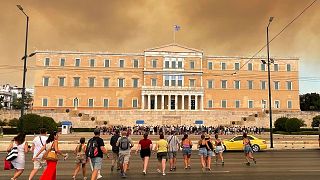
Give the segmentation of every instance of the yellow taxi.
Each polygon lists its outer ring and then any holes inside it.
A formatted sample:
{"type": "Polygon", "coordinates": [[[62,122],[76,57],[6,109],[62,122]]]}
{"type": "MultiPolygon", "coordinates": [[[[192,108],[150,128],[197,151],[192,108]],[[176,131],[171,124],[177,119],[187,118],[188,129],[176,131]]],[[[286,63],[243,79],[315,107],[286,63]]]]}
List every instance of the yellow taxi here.
{"type": "MultiPolygon", "coordinates": [[[[237,150],[243,150],[243,136],[241,135],[237,136],[236,136],[228,140],[223,140],[224,148],[226,151],[237,150]]],[[[261,150],[267,149],[267,145],[265,140],[261,139],[258,138],[251,135],[248,135],[248,137],[250,140],[252,146],[252,150],[255,152],[257,152],[261,150]]]]}

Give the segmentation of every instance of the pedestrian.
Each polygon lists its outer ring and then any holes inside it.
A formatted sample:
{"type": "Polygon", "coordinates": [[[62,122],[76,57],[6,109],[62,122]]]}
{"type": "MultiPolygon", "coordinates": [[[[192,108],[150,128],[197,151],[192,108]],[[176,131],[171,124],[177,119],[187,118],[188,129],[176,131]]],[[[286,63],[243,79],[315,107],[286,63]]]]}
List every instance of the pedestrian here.
{"type": "Polygon", "coordinates": [[[120,174],[122,178],[126,178],[127,176],[126,171],[127,173],[128,164],[129,162],[131,149],[133,146],[134,145],[133,142],[130,137],[127,136],[127,132],[125,130],[121,132],[121,137],[119,137],[117,142],[116,144],[119,148],[119,160],[121,172],[120,174]]]}
{"type": "Polygon", "coordinates": [[[110,144],[112,148],[112,156],[111,169],[111,173],[114,169],[115,164],[117,166],[117,170],[120,170],[119,157],[119,148],[116,144],[118,139],[119,139],[120,135],[119,136],[120,132],[118,129],[114,132],[116,133],[111,137],[110,142],[110,144]]]}
{"type": "Polygon", "coordinates": [[[148,140],[148,133],[146,133],[143,135],[143,139],[140,140],[138,146],[136,150],[136,155],[140,149],[140,157],[142,158],[143,162],[143,174],[146,175],[148,164],[151,154],[152,146],[152,142],[149,138],[148,140]]]}
{"type": "Polygon", "coordinates": [[[104,142],[102,138],[100,138],[100,129],[96,128],[94,131],[94,137],[89,140],[87,146],[86,151],[86,155],[89,159],[90,157],[90,162],[92,166],[92,173],[91,180],[98,180],[96,179],[103,177],[100,175],[100,171],[102,166],[103,154],[107,154],[107,150],[105,147],[105,146],[104,142]]]}
{"type": "Polygon", "coordinates": [[[246,165],[250,166],[250,160],[251,158],[256,165],[256,160],[253,156],[252,153],[253,155],[253,151],[252,149],[250,140],[248,136],[247,137],[247,133],[243,133],[243,142],[245,157],[247,161],[246,165]]]}
{"type": "Polygon", "coordinates": [[[202,171],[205,171],[206,165],[207,149],[207,141],[205,139],[205,135],[203,134],[199,137],[201,138],[198,142],[199,153],[201,165],[202,167],[202,171]]]}
{"type": "Polygon", "coordinates": [[[175,135],[176,132],[172,128],[171,135],[167,137],[168,147],[168,152],[170,168],[170,171],[176,170],[176,159],[178,149],[179,151],[180,146],[180,142],[179,138],[175,135]]]}
{"type": "Polygon", "coordinates": [[[79,172],[81,167],[82,167],[82,171],[83,179],[86,180],[87,180],[86,173],[86,168],[87,158],[85,154],[86,151],[85,138],[81,137],[83,138],[80,138],[80,143],[75,149],[74,153],[76,156],[76,165],[74,173],[72,178],[75,180],[77,175],[79,172]]]}
{"type": "MultiPolygon", "coordinates": [[[[46,134],[46,129],[42,128],[40,130],[40,135],[34,138],[33,142],[32,140],[32,145],[31,150],[33,153],[33,159],[41,149],[46,143],[46,141],[48,138],[46,134]]],[[[29,180],[32,180],[35,175],[37,174],[38,170],[42,168],[42,167],[46,167],[46,163],[45,160],[42,159],[44,152],[44,150],[34,162],[33,160],[33,165],[34,165],[33,169],[30,174],[29,176],[29,180]]]]}
{"type": "Polygon", "coordinates": [[[183,154],[184,162],[185,169],[191,169],[190,159],[191,157],[192,147],[192,143],[190,139],[188,138],[188,134],[184,134],[184,138],[183,136],[181,144],[183,154]]]}
{"type": "MultiPolygon", "coordinates": [[[[59,150],[58,145],[58,134],[55,130],[53,133],[52,131],[46,141],[46,143],[40,150],[37,154],[32,160],[34,161],[39,158],[40,154],[44,151],[46,151],[43,156],[45,158],[47,154],[51,151],[53,151],[58,155],[63,155],[65,160],[67,158],[67,154],[64,154],[59,150]]],[[[40,178],[40,180],[56,180],[56,168],[58,159],[54,160],[46,160],[47,166],[42,175],[40,178]]]]}
{"type": "Polygon", "coordinates": [[[15,170],[15,172],[11,180],[15,180],[19,177],[20,177],[23,172],[24,172],[25,164],[25,153],[29,152],[28,151],[28,145],[26,141],[25,140],[26,135],[23,133],[19,133],[18,135],[14,137],[9,146],[7,149],[8,153],[9,152],[14,148],[17,148],[18,153],[16,158],[13,160],[11,162],[15,170]]]}
{"type": "Polygon", "coordinates": [[[206,162],[206,166],[207,170],[211,171],[211,160],[214,155],[213,151],[214,151],[213,143],[212,142],[210,138],[210,135],[206,135],[205,138],[207,145],[206,149],[207,151],[206,162]]]}
{"type": "Polygon", "coordinates": [[[157,169],[158,173],[162,173],[163,176],[167,175],[165,173],[165,172],[167,157],[168,147],[168,143],[165,139],[164,141],[164,135],[162,134],[160,134],[159,138],[160,138],[159,142],[158,140],[155,147],[155,151],[157,151],[157,157],[159,164],[159,168],[157,169]]]}
{"type": "Polygon", "coordinates": [[[219,137],[218,134],[215,134],[215,149],[216,159],[216,163],[218,163],[218,158],[220,158],[222,162],[222,165],[224,165],[224,159],[223,154],[224,148],[223,143],[219,137]]]}

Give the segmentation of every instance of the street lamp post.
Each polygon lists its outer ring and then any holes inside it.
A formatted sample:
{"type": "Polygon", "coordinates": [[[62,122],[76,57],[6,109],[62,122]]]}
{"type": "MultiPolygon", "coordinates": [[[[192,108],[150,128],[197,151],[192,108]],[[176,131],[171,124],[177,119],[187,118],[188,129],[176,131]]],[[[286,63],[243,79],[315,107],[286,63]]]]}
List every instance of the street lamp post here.
{"type": "Polygon", "coordinates": [[[18,9],[25,15],[27,19],[26,24],[26,33],[25,46],[25,50],[24,57],[22,58],[24,61],[23,78],[22,96],[22,102],[21,113],[21,117],[23,116],[25,108],[25,85],[26,77],[27,67],[26,69],[27,63],[27,53],[28,37],[28,33],[29,21],[29,17],[24,11],[21,5],[17,5],[18,9]]]}
{"type": "Polygon", "coordinates": [[[268,67],[268,91],[269,105],[269,109],[270,131],[270,148],[273,148],[273,137],[272,120],[272,102],[271,89],[270,66],[270,60],[269,43],[269,27],[273,19],[273,17],[270,17],[269,19],[269,23],[268,23],[266,35],[267,35],[267,53],[268,63],[267,61],[268,67]]]}

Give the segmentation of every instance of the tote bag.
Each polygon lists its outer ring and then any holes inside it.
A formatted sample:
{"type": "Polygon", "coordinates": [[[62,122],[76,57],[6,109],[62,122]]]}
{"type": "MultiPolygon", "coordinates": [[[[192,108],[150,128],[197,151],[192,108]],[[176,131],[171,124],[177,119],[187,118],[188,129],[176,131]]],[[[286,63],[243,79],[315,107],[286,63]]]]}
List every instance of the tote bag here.
{"type": "Polygon", "coordinates": [[[43,155],[43,159],[49,161],[58,161],[58,157],[53,147],[54,143],[52,143],[51,148],[47,150],[45,154],[43,155]]]}

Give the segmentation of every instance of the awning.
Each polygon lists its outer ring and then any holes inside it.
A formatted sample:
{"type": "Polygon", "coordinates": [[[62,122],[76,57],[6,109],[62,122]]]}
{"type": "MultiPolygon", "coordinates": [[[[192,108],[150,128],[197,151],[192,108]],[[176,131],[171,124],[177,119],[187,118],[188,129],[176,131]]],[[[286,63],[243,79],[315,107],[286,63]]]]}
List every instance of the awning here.
{"type": "Polygon", "coordinates": [[[61,124],[62,125],[72,126],[72,122],[70,121],[62,121],[61,124]]]}
{"type": "Polygon", "coordinates": [[[144,120],[136,120],[136,124],[144,124],[144,120]]]}
{"type": "Polygon", "coordinates": [[[195,124],[202,125],[204,123],[203,120],[195,120],[195,124]]]}

